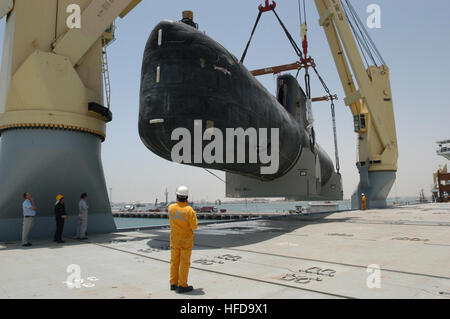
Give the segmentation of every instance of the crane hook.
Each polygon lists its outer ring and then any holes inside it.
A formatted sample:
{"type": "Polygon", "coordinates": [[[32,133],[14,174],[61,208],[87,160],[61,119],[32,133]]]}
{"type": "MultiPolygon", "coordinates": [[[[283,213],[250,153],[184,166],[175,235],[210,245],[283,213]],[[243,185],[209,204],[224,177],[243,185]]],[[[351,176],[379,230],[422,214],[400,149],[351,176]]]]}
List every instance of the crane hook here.
{"type": "Polygon", "coordinates": [[[272,10],[276,8],[276,2],[274,1],[272,1],[272,4],[269,4],[269,0],[265,0],[265,6],[261,5],[260,4],[258,8],[260,12],[267,12],[272,10]]]}

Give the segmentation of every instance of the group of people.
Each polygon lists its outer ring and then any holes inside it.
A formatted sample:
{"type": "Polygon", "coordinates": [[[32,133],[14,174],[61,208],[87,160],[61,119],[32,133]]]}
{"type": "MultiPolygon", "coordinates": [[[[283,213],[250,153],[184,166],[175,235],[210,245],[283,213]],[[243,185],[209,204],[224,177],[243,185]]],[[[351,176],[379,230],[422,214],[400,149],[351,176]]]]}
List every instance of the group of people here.
{"type": "MultiPolygon", "coordinates": [[[[24,201],[22,205],[23,212],[22,242],[22,246],[27,247],[31,246],[33,244],[28,240],[29,234],[33,226],[37,208],[31,194],[28,192],[24,192],[24,201]]],[[[54,211],[56,224],[56,228],[54,238],[54,242],[63,243],[62,236],[64,227],[64,223],[68,216],[65,207],[65,199],[63,195],[59,194],[56,197],[56,202],[54,206],[54,211]]],[[[83,240],[87,239],[86,233],[87,229],[88,211],[88,197],[86,193],[83,193],[78,204],[79,216],[77,231],[77,239],[83,240]]]]}
{"type": "MultiPolygon", "coordinates": [[[[193,287],[188,285],[188,276],[191,258],[191,254],[194,243],[194,231],[198,226],[198,222],[196,214],[194,210],[188,203],[188,198],[189,192],[187,186],[179,186],[176,192],[176,202],[168,207],[168,214],[171,229],[170,238],[171,257],[170,262],[170,289],[180,293],[184,293],[192,291],[193,287]]],[[[24,194],[23,211],[24,216],[23,229],[23,246],[32,246],[28,239],[28,235],[33,224],[33,219],[36,214],[36,206],[31,194],[27,192],[24,194]]],[[[62,237],[64,222],[67,217],[64,202],[65,200],[63,195],[57,195],[55,206],[56,229],[54,241],[58,243],[63,243],[62,237]]],[[[88,212],[87,194],[83,193],[79,202],[79,221],[77,231],[77,239],[86,239],[87,220],[88,212]]]]}

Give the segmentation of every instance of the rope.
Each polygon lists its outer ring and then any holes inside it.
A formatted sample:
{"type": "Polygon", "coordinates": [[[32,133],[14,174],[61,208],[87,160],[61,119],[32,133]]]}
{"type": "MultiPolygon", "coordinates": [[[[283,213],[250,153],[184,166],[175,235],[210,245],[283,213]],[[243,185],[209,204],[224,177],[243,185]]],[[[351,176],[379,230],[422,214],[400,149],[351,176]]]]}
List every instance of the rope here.
{"type": "Polygon", "coordinates": [[[339,175],[340,172],[340,165],[338,149],[337,138],[337,130],[336,125],[335,108],[334,101],[332,98],[331,103],[331,108],[332,118],[333,130],[334,140],[335,152],[336,170],[339,175]]]}
{"type": "Polygon", "coordinates": [[[353,13],[355,17],[355,18],[361,27],[365,35],[366,40],[371,44],[372,49],[379,60],[382,64],[386,65],[385,61],[382,56],[371,37],[370,36],[356,12],[354,8],[348,0],[346,0],[346,2],[348,6],[353,13]]]}
{"type": "Polygon", "coordinates": [[[305,87],[306,95],[308,99],[311,99],[311,95],[310,80],[310,76],[307,69],[306,68],[305,81],[305,87]]]}
{"type": "MultiPolygon", "coordinates": [[[[331,109],[333,126],[334,142],[335,150],[336,170],[338,174],[340,170],[340,166],[338,150],[337,137],[336,121],[335,116],[335,108],[334,101],[335,97],[331,94],[325,82],[318,72],[315,66],[312,66],[315,72],[323,87],[330,98],[331,102],[331,109]]],[[[298,56],[303,60],[303,54],[301,50],[291,35],[278,15],[273,5],[270,5],[272,10],[277,19],[298,56]]],[[[245,49],[240,62],[242,63],[244,61],[249,47],[262,14],[262,11],[259,11],[256,21],[245,49]]],[[[305,81],[305,87],[307,98],[310,99],[311,97],[310,80],[310,76],[306,68],[305,81]]],[[[306,14],[306,7],[305,0],[303,0],[304,18],[305,24],[307,19],[306,14]]],[[[298,0],[299,10],[300,22],[302,22],[301,2],[298,0]]],[[[225,181],[213,173],[206,169],[206,171],[225,183],[225,181]]],[[[298,70],[297,73],[296,78],[298,77],[300,70],[298,70]]],[[[313,137],[313,142],[315,145],[315,137],[313,137]]]]}
{"type": "Polygon", "coordinates": [[[344,7],[347,17],[352,28],[352,30],[360,45],[360,47],[363,47],[365,51],[370,58],[373,64],[373,65],[377,65],[377,63],[373,55],[372,51],[364,34],[362,31],[362,28],[358,22],[358,20],[356,12],[352,11],[350,7],[346,8],[344,7]],[[350,20],[354,21],[354,26],[353,24],[350,20]],[[351,20],[350,19],[349,19],[349,14],[351,17],[351,20]]]}
{"type": "Polygon", "coordinates": [[[301,0],[298,0],[299,14],[300,24],[303,24],[303,20],[306,24],[307,23],[306,10],[305,0],[303,0],[303,19],[302,17],[302,13],[301,0]]]}
{"type": "Polygon", "coordinates": [[[300,25],[303,24],[301,10],[301,0],[298,0],[298,4],[299,14],[300,25]]]}
{"type": "Polygon", "coordinates": [[[306,8],[305,0],[303,0],[303,7],[304,11],[303,9],[304,15],[304,22],[307,23],[306,8]]]}
{"type": "Polygon", "coordinates": [[[333,128],[334,142],[335,154],[336,170],[339,175],[340,169],[340,164],[338,148],[337,137],[336,119],[335,112],[335,107],[334,102],[335,98],[330,92],[330,91],[325,82],[321,76],[318,72],[316,67],[314,66],[312,67],[316,74],[323,87],[330,98],[331,102],[331,108],[332,120],[333,128]]]}
{"type": "MultiPolygon", "coordinates": [[[[310,100],[311,98],[310,77],[307,67],[305,70],[305,93],[307,100],[310,100]]],[[[316,142],[314,128],[313,128],[311,123],[309,123],[308,126],[309,128],[311,125],[310,136],[310,147],[312,152],[315,153],[315,146],[316,142]]]]}
{"type": "Polygon", "coordinates": [[[354,8],[348,0],[344,0],[342,3],[342,6],[346,15],[353,33],[355,37],[361,52],[365,60],[367,65],[369,65],[366,58],[366,53],[372,61],[373,65],[378,66],[377,60],[382,64],[386,65],[385,61],[376,46],[363,24],[354,8]]]}
{"type": "Polygon", "coordinates": [[[240,61],[242,63],[244,62],[245,58],[251,42],[257,26],[260,20],[262,13],[262,11],[259,11],[255,24],[251,33],[250,37],[243,54],[240,61]]]}
{"type": "Polygon", "coordinates": [[[58,40],[57,39],[58,22],[59,6],[59,0],[57,0],[56,3],[56,15],[55,28],[55,32],[54,41],[58,40]]]}
{"type": "MultiPolygon", "coordinates": [[[[270,4],[270,6],[287,37],[293,47],[295,52],[300,58],[301,59],[303,58],[303,54],[301,50],[287,29],[275,10],[274,6],[270,4]]],[[[263,12],[259,11],[255,24],[253,28],[248,42],[241,58],[240,62],[243,63],[247,54],[250,44],[253,38],[254,34],[259,22],[263,12]]],[[[305,20],[306,18],[306,13],[305,15],[305,20]]]]}
{"type": "Polygon", "coordinates": [[[284,31],[294,49],[296,53],[301,59],[303,58],[303,54],[301,50],[296,43],[289,32],[286,28],[284,24],[278,15],[275,9],[271,5],[272,10],[284,31]]]}
{"type": "Polygon", "coordinates": [[[209,170],[205,168],[203,169],[206,171],[217,178],[218,179],[225,183],[227,182],[221,178],[209,170]]]}
{"type": "MultiPolygon", "coordinates": [[[[355,39],[360,51],[363,58],[367,66],[369,65],[366,55],[366,52],[368,52],[368,48],[363,48],[362,44],[363,42],[360,38],[360,36],[356,31],[354,26],[352,22],[352,17],[348,11],[348,8],[347,8],[343,5],[344,12],[346,16],[353,34],[354,34],[355,39]]],[[[372,60],[373,62],[373,58],[372,56],[372,60]]]]}

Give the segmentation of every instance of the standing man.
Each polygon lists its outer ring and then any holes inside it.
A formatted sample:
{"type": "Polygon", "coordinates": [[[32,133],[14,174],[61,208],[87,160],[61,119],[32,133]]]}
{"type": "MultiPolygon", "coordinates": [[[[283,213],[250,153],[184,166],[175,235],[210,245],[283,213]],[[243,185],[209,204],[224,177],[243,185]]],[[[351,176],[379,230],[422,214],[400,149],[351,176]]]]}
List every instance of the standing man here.
{"type": "Polygon", "coordinates": [[[175,290],[179,293],[185,293],[193,290],[193,286],[188,286],[188,275],[189,271],[191,254],[194,241],[194,230],[198,228],[198,223],[195,211],[187,204],[188,196],[188,188],[185,186],[179,186],[176,192],[177,202],[174,204],[170,205],[168,209],[171,229],[170,238],[171,255],[170,270],[170,289],[175,290]]]}
{"type": "Polygon", "coordinates": [[[83,193],[80,200],[78,205],[79,209],[79,220],[77,230],[77,239],[82,240],[88,239],[86,236],[87,225],[88,215],[88,209],[89,207],[87,201],[88,197],[86,193],[83,193]]]}
{"type": "Polygon", "coordinates": [[[364,211],[366,210],[366,195],[363,193],[362,192],[361,199],[361,210],[364,211]]]}
{"type": "Polygon", "coordinates": [[[64,222],[67,217],[64,204],[65,200],[63,195],[57,195],[56,200],[54,212],[55,212],[56,224],[56,229],[54,237],[54,241],[58,243],[65,243],[62,239],[62,235],[64,226],[64,222]]]}
{"type": "Polygon", "coordinates": [[[27,247],[31,246],[33,244],[28,241],[28,237],[34,222],[34,218],[36,214],[36,208],[34,202],[30,193],[26,192],[23,194],[25,200],[24,201],[22,205],[23,210],[23,214],[24,220],[23,218],[22,239],[22,246],[27,247]]]}

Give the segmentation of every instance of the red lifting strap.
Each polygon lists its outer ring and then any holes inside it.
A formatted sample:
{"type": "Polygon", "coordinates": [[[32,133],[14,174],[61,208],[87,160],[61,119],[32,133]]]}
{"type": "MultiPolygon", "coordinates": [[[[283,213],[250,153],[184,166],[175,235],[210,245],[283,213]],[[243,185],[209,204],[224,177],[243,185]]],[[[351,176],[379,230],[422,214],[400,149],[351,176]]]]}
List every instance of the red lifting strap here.
{"type": "Polygon", "coordinates": [[[274,1],[273,0],[271,5],[269,4],[269,0],[265,0],[265,6],[261,5],[259,5],[259,8],[258,6],[260,12],[267,12],[272,10],[276,8],[276,2],[274,1]]]}

